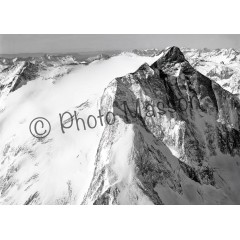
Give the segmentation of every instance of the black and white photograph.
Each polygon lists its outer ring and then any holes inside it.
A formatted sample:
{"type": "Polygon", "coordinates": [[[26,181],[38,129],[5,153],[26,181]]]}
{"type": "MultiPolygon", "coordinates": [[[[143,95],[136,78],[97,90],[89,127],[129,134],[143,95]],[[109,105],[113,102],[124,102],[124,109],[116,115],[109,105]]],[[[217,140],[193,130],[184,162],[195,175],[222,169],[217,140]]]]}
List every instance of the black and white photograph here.
{"type": "Polygon", "coordinates": [[[240,204],[240,49],[240,35],[55,35],[1,35],[1,71],[0,75],[1,87],[0,112],[1,136],[0,145],[1,163],[0,176],[1,204],[97,204],[103,205],[116,204],[240,204]],[[194,40],[197,48],[174,46],[166,46],[173,38],[186,46],[194,40]],[[70,43],[75,52],[67,52],[70,43]],[[219,48],[211,48],[217,40],[219,48]],[[45,49],[53,46],[52,51],[47,53],[45,49]],[[26,53],[27,49],[34,51],[26,53]],[[144,48],[154,46],[158,48],[144,48]],[[135,46],[140,48],[130,49],[135,46]]]}
{"type": "Polygon", "coordinates": [[[109,1],[81,4],[71,0],[66,4],[41,3],[25,8],[23,3],[18,2],[12,11],[10,2],[2,9],[3,26],[0,30],[0,211],[3,215],[0,225],[4,232],[3,239],[97,239],[122,239],[127,238],[136,239],[183,239],[203,239],[206,235],[214,239],[237,238],[238,220],[240,202],[240,34],[237,27],[237,3],[231,0],[228,6],[219,5],[219,10],[206,1],[192,6],[188,1],[159,4],[152,0],[142,3],[114,3],[109,1]],[[211,7],[220,13],[220,19],[212,13],[211,7]]]}

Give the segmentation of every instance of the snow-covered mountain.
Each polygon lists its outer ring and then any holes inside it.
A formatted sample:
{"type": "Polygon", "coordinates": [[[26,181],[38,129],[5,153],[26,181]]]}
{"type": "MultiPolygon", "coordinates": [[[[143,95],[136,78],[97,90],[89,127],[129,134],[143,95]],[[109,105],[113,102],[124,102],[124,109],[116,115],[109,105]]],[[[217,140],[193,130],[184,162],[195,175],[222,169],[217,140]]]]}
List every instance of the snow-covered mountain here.
{"type": "Polygon", "coordinates": [[[236,95],[240,96],[240,52],[234,49],[214,49],[216,50],[203,49],[203,50],[182,48],[181,50],[184,54],[186,58],[194,68],[211,79],[216,81],[218,83],[225,89],[236,95]]]}
{"type": "MultiPolygon", "coordinates": [[[[217,49],[211,50],[206,48],[202,49],[180,48],[185,57],[193,67],[204,75],[215,81],[220,84],[223,88],[240,97],[240,52],[232,48],[228,49],[217,49]]],[[[162,50],[156,49],[149,49],[145,50],[133,50],[134,53],[141,56],[156,56],[160,54],[162,50]]]]}
{"type": "Polygon", "coordinates": [[[240,104],[236,81],[239,62],[238,52],[234,50],[200,50],[170,47],[162,51],[155,49],[143,51],[136,50],[110,56],[105,55],[77,60],[74,56],[46,56],[28,59],[1,60],[0,79],[0,165],[0,204],[240,204],[240,104]],[[45,117],[51,123],[51,132],[44,138],[36,138],[29,132],[29,125],[35,117],[45,117]],[[223,70],[211,70],[218,67],[223,70]]]}

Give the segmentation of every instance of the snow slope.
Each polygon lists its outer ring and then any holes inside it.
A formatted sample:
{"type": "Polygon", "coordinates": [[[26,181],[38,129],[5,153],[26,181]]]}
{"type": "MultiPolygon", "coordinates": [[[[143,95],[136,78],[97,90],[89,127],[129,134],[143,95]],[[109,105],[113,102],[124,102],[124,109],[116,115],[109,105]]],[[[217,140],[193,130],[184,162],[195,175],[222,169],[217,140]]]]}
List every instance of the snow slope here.
{"type": "Polygon", "coordinates": [[[7,95],[1,91],[4,107],[0,115],[0,156],[1,161],[0,178],[0,189],[1,193],[0,202],[4,204],[22,204],[26,203],[47,204],[73,204],[80,203],[92,176],[94,160],[100,138],[103,130],[103,126],[98,126],[94,129],[79,130],[74,126],[63,134],[60,127],[59,114],[69,110],[73,115],[75,109],[83,119],[90,115],[98,115],[99,99],[104,89],[112,79],[136,70],[138,66],[147,61],[151,64],[157,58],[140,57],[133,54],[127,55],[123,54],[107,60],[97,60],[88,65],[60,66],[50,66],[46,69],[39,69],[34,80],[28,82],[12,93],[9,85],[14,79],[21,66],[17,63],[6,77],[2,75],[1,84],[8,87],[7,95]],[[36,139],[29,133],[29,125],[32,119],[42,116],[48,119],[51,124],[52,132],[43,140],[36,139]]]}

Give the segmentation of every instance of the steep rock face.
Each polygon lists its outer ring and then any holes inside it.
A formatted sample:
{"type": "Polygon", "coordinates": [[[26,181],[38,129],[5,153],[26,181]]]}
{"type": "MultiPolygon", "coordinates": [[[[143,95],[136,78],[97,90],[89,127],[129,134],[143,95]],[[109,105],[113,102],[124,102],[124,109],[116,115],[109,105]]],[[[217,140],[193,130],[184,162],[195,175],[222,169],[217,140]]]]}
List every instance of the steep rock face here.
{"type": "Polygon", "coordinates": [[[230,93],[222,88],[216,83],[194,69],[185,58],[179,48],[173,47],[164,51],[159,60],[150,66],[146,64],[142,65],[136,72],[114,80],[106,89],[102,97],[101,107],[104,114],[110,111],[114,114],[109,114],[111,124],[106,124],[97,152],[93,179],[83,202],[85,204],[139,204],[146,203],[160,204],[183,203],[239,203],[240,186],[237,182],[240,174],[239,164],[240,160],[240,105],[239,100],[230,93]],[[232,178],[223,174],[221,168],[225,163],[230,165],[225,171],[236,176],[232,178]],[[232,170],[236,164],[236,169],[232,170]]]}

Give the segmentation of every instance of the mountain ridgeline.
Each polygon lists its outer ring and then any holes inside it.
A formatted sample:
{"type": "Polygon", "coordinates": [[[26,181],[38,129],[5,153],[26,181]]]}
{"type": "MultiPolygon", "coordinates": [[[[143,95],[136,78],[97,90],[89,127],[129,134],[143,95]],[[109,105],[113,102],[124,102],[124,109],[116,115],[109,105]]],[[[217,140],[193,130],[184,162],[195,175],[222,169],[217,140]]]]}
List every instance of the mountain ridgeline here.
{"type": "Polygon", "coordinates": [[[210,203],[239,202],[240,185],[238,183],[233,189],[230,182],[225,181],[220,172],[216,166],[224,161],[228,161],[232,164],[238,166],[236,170],[239,175],[240,145],[240,102],[234,95],[223,89],[216,82],[211,80],[194,69],[185,58],[179,48],[173,47],[166,50],[160,58],[150,66],[146,64],[142,65],[137,71],[112,81],[106,89],[102,97],[101,106],[103,112],[113,110],[117,120],[114,125],[105,127],[96,156],[95,170],[91,185],[83,203],[105,204],[122,203],[137,203],[144,198],[155,204],[163,204],[176,203],[178,198],[182,203],[210,203]],[[142,109],[150,109],[159,113],[159,103],[161,103],[161,110],[160,114],[155,114],[150,117],[146,113],[137,114],[136,103],[142,109]],[[121,141],[129,143],[118,151],[120,156],[122,151],[128,151],[126,155],[120,157],[116,156],[115,150],[121,141]],[[179,107],[179,99],[184,99],[183,106],[179,107]],[[210,198],[212,194],[216,194],[214,201],[210,198]]]}
{"type": "Polygon", "coordinates": [[[0,204],[160,204],[240,204],[240,103],[239,96],[240,56],[238,52],[232,49],[202,50],[170,47],[161,51],[156,49],[148,50],[136,50],[111,56],[103,55],[87,58],[68,56],[49,56],[26,59],[7,60],[1,59],[0,80],[0,149],[1,164],[0,175],[0,204]],[[87,131],[66,131],[63,135],[58,125],[57,111],[76,111],[75,118],[94,114],[100,109],[103,116],[111,112],[109,123],[87,131]],[[48,119],[53,127],[51,132],[45,139],[35,139],[28,131],[29,123],[32,118],[41,114],[48,119]],[[62,104],[68,108],[73,104],[79,103],[70,110],[60,108],[62,104]],[[97,83],[96,93],[92,90],[97,83]]]}

